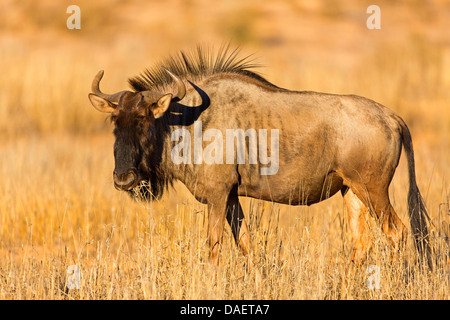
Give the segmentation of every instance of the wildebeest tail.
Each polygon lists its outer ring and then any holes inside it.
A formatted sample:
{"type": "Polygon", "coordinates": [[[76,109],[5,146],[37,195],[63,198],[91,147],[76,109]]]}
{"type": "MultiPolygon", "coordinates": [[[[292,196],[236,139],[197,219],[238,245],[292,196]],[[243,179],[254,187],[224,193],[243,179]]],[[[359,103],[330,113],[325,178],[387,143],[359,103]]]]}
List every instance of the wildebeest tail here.
{"type": "Polygon", "coordinates": [[[430,237],[428,225],[430,221],[425,205],[424,201],[421,195],[416,182],[415,167],[414,153],[411,135],[407,126],[401,118],[398,119],[401,129],[403,145],[407,158],[409,181],[408,202],[408,213],[409,213],[411,229],[414,240],[415,246],[420,256],[421,261],[426,261],[431,270],[432,266],[432,262],[431,258],[432,250],[430,244],[430,237]]]}

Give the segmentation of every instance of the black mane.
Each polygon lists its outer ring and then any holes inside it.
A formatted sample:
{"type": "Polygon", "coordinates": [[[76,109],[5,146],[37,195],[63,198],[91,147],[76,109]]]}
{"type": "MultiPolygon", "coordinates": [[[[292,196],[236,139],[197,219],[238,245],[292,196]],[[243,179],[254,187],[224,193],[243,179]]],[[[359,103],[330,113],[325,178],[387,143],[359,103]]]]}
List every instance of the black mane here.
{"type": "Polygon", "coordinates": [[[182,79],[194,81],[208,76],[220,73],[233,73],[247,76],[271,86],[276,87],[256,72],[249,70],[260,66],[252,62],[249,55],[243,58],[239,58],[239,49],[237,48],[232,51],[228,45],[221,47],[216,55],[213,55],[210,49],[201,46],[197,46],[196,50],[189,52],[182,51],[163,60],[158,64],[146,69],[141,75],[128,79],[128,81],[134,91],[162,91],[173,83],[173,79],[168,74],[162,67],[163,66],[182,79]]]}

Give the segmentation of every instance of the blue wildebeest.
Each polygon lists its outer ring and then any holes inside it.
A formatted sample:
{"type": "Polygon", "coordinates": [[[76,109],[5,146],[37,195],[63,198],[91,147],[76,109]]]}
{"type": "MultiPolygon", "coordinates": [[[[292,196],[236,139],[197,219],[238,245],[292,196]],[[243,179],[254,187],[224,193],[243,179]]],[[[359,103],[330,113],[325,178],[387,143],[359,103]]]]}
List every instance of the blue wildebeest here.
{"type": "Polygon", "coordinates": [[[399,161],[403,145],[407,156],[409,179],[408,208],[412,233],[418,251],[422,257],[430,254],[426,209],[416,183],[413,148],[410,132],[404,121],[391,110],[369,99],[354,95],[341,95],[304,91],[292,91],[275,86],[256,73],[248,70],[255,66],[247,59],[239,59],[236,50],[222,49],[215,57],[199,48],[191,54],[181,53],[164,60],[164,67],[153,67],[129,81],[132,89],[110,94],[102,93],[98,86],[104,71],[99,72],[94,79],[89,99],[97,110],[111,114],[115,138],[114,150],[115,162],[113,175],[115,188],[150,199],[161,197],[164,190],[176,180],[183,182],[197,200],[208,205],[208,241],[212,266],[217,266],[225,220],[229,222],[236,244],[246,256],[250,252],[250,235],[238,197],[242,196],[293,205],[309,205],[322,201],[340,191],[345,201],[353,240],[352,263],[360,262],[372,247],[364,216],[368,212],[378,220],[382,230],[395,247],[400,247],[405,240],[406,229],[390,203],[388,189],[399,161]],[[257,132],[276,147],[271,156],[273,163],[268,167],[268,156],[262,162],[255,152],[268,154],[266,150],[254,150],[256,144],[251,142],[257,132]],[[190,148],[191,139],[197,139],[201,122],[200,149],[205,151],[212,143],[214,151],[210,153],[214,161],[190,148]],[[227,136],[230,129],[244,134],[231,136],[239,143],[224,152],[219,136],[227,136]],[[208,130],[214,133],[214,143],[211,135],[206,137],[208,130]],[[269,129],[278,135],[268,137],[269,129]],[[262,174],[264,168],[272,170],[262,174]]]}

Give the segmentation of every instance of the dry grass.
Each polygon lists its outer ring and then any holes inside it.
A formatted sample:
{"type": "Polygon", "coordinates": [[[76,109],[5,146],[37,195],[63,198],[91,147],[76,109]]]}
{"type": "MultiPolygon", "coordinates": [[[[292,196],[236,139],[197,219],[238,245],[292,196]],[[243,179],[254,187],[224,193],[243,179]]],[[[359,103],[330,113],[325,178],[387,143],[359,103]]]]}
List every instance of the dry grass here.
{"type": "MultiPolygon", "coordinates": [[[[450,299],[449,190],[450,72],[450,49],[446,34],[449,18],[443,2],[400,2],[382,4],[382,30],[370,31],[365,28],[365,5],[350,1],[348,6],[318,2],[314,6],[308,1],[270,2],[262,6],[255,3],[222,2],[213,8],[208,8],[205,1],[193,1],[183,5],[180,1],[157,2],[129,1],[108,8],[105,1],[79,3],[82,13],[82,31],[70,31],[65,28],[66,5],[41,0],[39,5],[25,2],[7,1],[0,5],[0,71],[0,175],[0,299],[256,299],[450,299]],[[206,242],[207,209],[196,202],[180,184],[159,202],[136,203],[113,188],[111,174],[113,166],[111,129],[104,116],[94,111],[87,99],[92,78],[99,69],[105,69],[104,91],[117,91],[126,87],[126,80],[163,55],[198,42],[220,43],[230,39],[243,44],[244,54],[255,51],[267,67],[260,70],[268,79],[281,86],[294,89],[360,94],[376,100],[397,111],[411,127],[415,149],[418,183],[434,223],[433,242],[436,252],[436,269],[432,272],[421,270],[415,263],[415,253],[411,243],[392,260],[385,240],[375,226],[372,231],[377,244],[366,266],[344,280],[344,272],[349,260],[351,243],[342,200],[339,195],[312,207],[292,207],[246,199],[242,200],[252,234],[254,259],[263,276],[261,291],[256,290],[254,272],[246,273],[242,258],[232,240],[230,229],[226,228],[217,285],[211,285],[206,242]],[[380,266],[382,288],[378,291],[367,289],[365,267],[371,264],[380,266]],[[72,264],[81,268],[81,289],[66,290],[67,270],[72,264]],[[342,296],[340,287],[343,280],[349,281],[348,293],[342,296]]],[[[403,156],[390,190],[394,207],[406,225],[407,172],[403,156]]]]}

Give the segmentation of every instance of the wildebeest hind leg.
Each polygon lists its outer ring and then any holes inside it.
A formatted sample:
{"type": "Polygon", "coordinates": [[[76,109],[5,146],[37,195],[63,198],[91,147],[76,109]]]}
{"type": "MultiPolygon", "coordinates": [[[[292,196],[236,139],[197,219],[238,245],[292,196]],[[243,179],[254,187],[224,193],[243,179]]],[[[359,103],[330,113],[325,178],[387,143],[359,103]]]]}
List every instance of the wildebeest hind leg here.
{"type": "Polygon", "coordinates": [[[378,216],[380,220],[382,230],[386,235],[390,241],[392,246],[397,250],[401,249],[405,246],[406,238],[406,227],[398,216],[390,203],[387,206],[386,210],[378,213],[378,216]]]}
{"type": "Polygon", "coordinates": [[[356,189],[359,191],[364,190],[359,193],[365,195],[358,199],[363,200],[369,209],[371,214],[375,216],[379,223],[383,232],[387,237],[393,247],[398,250],[402,248],[406,239],[406,229],[400,218],[397,215],[390,202],[388,192],[388,188],[386,184],[367,186],[363,189],[363,188],[356,189]]]}
{"type": "Polygon", "coordinates": [[[345,298],[349,292],[350,285],[352,276],[355,270],[358,269],[365,260],[372,247],[372,242],[368,228],[365,215],[368,213],[368,209],[364,203],[358,197],[351,188],[345,187],[341,189],[346,207],[349,226],[351,232],[353,243],[350,263],[346,269],[344,277],[341,286],[341,292],[342,298],[345,298]]]}
{"type": "Polygon", "coordinates": [[[366,257],[372,246],[372,242],[367,227],[365,215],[368,211],[366,206],[364,204],[349,187],[341,190],[342,192],[346,206],[349,225],[353,241],[353,245],[351,259],[351,267],[354,266],[360,265],[366,257]]]}

